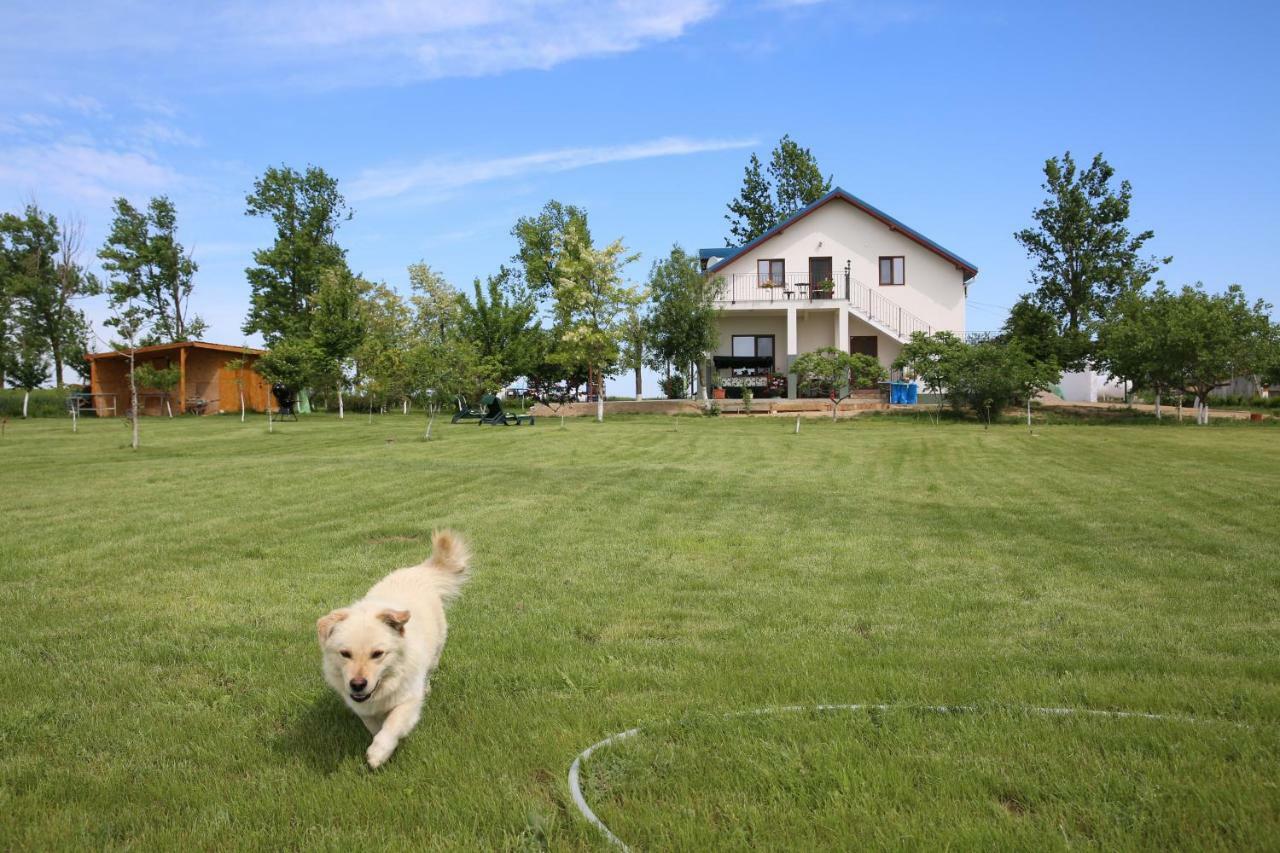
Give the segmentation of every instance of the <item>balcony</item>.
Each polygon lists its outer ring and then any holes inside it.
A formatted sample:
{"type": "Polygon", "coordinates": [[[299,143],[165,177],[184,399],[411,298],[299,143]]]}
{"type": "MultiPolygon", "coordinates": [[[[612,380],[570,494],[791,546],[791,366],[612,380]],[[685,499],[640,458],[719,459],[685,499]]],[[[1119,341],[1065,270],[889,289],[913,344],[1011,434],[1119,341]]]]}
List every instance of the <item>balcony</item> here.
{"type": "Polygon", "coordinates": [[[781,279],[761,276],[756,273],[746,273],[732,274],[726,277],[720,296],[720,301],[732,304],[754,302],[816,301],[836,299],[848,300],[848,283],[844,275],[836,276],[841,281],[811,282],[808,273],[786,273],[781,279]]]}
{"type": "Polygon", "coordinates": [[[930,324],[874,289],[870,288],[843,272],[837,274],[834,281],[812,283],[807,273],[786,273],[780,280],[753,273],[742,273],[725,276],[718,300],[722,307],[737,305],[756,307],[762,304],[789,305],[823,303],[822,307],[834,307],[833,303],[843,303],[852,313],[902,341],[907,341],[915,331],[929,334],[933,331],[930,324]]]}

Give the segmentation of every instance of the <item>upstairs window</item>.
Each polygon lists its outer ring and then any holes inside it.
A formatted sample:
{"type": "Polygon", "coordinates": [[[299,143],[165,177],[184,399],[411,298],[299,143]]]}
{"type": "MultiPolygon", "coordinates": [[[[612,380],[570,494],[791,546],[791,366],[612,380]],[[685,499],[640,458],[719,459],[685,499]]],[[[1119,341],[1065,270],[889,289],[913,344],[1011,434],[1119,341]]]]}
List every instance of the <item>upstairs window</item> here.
{"type": "Polygon", "coordinates": [[[905,258],[901,256],[880,256],[879,261],[879,284],[882,286],[905,285],[905,258]]]}
{"type": "Polygon", "coordinates": [[[779,284],[784,283],[785,277],[785,264],[783,260],[779,259],[767,259],[757,261],[758,278],[761,283],[769,281],[779,284]]]}

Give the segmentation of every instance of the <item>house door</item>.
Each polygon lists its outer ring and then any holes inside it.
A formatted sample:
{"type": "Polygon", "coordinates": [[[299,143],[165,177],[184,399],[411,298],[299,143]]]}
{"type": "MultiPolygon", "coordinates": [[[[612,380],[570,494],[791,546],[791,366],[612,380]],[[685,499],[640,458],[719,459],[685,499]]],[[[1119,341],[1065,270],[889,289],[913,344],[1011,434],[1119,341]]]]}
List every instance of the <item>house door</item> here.
{"type": "Polygon", "coordinates": [[[873,335],[871,336],[850,336],[850,354],[863,354],[878,358],[878,337],[873,335]]]}
{"type": "Polygon", "coordinates": [[[812,298],[833,298],[834,285],[829,284],[823,286],[824,282],[832,282],[832,257],[809,257],[809,272],[810,294],[812,298]]]}

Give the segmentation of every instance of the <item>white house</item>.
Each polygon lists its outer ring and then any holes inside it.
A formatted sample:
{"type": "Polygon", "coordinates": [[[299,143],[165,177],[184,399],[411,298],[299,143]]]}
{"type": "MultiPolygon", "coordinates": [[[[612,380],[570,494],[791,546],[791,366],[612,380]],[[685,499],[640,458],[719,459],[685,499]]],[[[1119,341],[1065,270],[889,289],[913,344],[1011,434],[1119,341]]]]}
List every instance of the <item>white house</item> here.
{"type": "Polygon", "coordinates": [[[781,393],[784,375],[787,397],[796,397],[796,381],[789,368],[799,354],[828,346],[875,356],[888,368],[913,332],[965,331],[965,304],[968,282],[977,275],[977,267],[896,219],[838,187],[744,246],[700,250],[705,276],[721,279],[719,337],[712,367],[726,386],[747,384],[781,393]]]}

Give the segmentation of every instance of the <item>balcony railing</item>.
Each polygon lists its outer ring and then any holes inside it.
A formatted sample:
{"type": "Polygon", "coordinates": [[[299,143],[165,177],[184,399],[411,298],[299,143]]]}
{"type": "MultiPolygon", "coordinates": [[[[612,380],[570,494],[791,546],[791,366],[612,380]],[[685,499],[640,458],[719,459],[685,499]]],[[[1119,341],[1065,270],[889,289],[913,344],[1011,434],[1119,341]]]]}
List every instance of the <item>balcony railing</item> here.
{"type": "Polygon", "coordinates": [[[932,333],[931,325],[879,292],[843,273],[837,273],[834,281],[812,282],[806,273],[787,273],[781,279],[761,276],[755,273],[741,273],[728,276],[723,285],[719,300],[730,304],[745,303],[775,303],[818,302],[836,300],[848,303],[853,312],[875,324],[892,331],[899,339],[906,340],[915,332],[932,333]]]}

